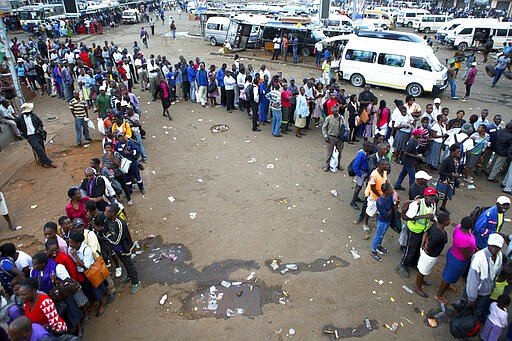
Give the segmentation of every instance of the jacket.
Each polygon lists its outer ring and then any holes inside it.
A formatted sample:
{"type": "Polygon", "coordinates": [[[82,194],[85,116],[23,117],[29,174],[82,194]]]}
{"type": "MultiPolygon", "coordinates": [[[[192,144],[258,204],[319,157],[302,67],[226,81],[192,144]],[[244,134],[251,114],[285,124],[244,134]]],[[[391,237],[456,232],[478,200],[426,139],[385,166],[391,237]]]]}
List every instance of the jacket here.
{"type": "Polygon", "coordinates": [[[224,87],[225,86],[224,81],[225,73],[222,68],[218,70],[216,74],[217,85],[220,87],[224,87]]]}
{"type": "Polygon", "coordinates": [[[502,255],[500,250],[496,257],[496,262],[498,267],[494,277],[491,276],[489,269],[491,262],[491,254],[487,247],[473,254],[466,282],[466,291],[469,301],[475,301],[480,296],[486,296],[490,295],[494,287],[496,278],[500,273],[502,266],[502,255]]]}
{"type": "Polygon", "coordinates": [[[199,69],[196,74],[197,85],[200,86],[208,86],[208,75],[206,71],[207,70],[199,69]]]}
{"type": "Polygon", "coordinates": [[[356,175],[358,176],[362,176],[364,172],[365,173],[368,173],[369,166],[367,157],[366,152],[361,149],[362,150],[359,150],[355,157],[353,165],[353,169],[356,175]]]}
{"type": "Polygon", "coordinates": [[[115,246],[120,246],[121,251],[121,255],[130,255],[131,252],[134,246],[134,244],[127,226],[126,221],[118,217],[113,218],[115,219],[107,218],[105,219],[105,223],[103,231],[103,237],[111,244],[115,246]]]}
{"type": "Polygon", "coordinates": [[[495,151],[497,155],[502,156],[507,156],[508,149],[512,146],[512,132],[508,131],[505,127],[505,129],[500,129],[497,134],[496,137],[495,151]]]}
{"type": "Polygon", "coordinates": [[[131,140],[126,140],[125,143],[124,148],[120,141],[116,142],[116,144],[114,150],[116,151],[122,156],[132,161],[136,161],[138,156],[140,152],[140,147],[131,140]],[[124,151],[126,150],[130,152],[129,154],[125,154],[124,151]]]}
{"type": "Polygon", "coordinates": [[[478,218],[473,229],[473,235],[475,236],[477,248],[481,249],[486,248],[489,235],[496,232],[500,230],[502,225],[498,226],[498,210],[496,205],[491,207],[482,213],[478,218]]]}
{"type": "MultiPolygon", "coordinates": [[[[88,178],[84,178],[79,188],[88,194],[86,195],[92,198],[97,198],[103,196],[103,195],[108,196],[105,180],[100,176],[95,176],[93,180],[92,189],[88,178]]],[[[103,212],[108,204],[104,201],[100,201],[96,203],[98,210],[103,212]]]]}
{"type": "Polygon", "coordinates": [[[195,81],[196,76],[196,72],[194,68],[195,67],[189,66],[187,69],[187,78],[190,83],[194,83],[195,81]]]}
{"type": "MultiPolygon", "coordinates": [[[[43,123],[39,117],[33,113],[30,113],[29,115],[31,118],[37,135],[38,134],[43,134],[44,137],[43,128],[43,123]]],[[[22,136],[27,139],[27,129],[26,124],[23,117],[24,115],[23,113],[16,118],[16,123],[17,127],[20,131],[22,136]]]]}

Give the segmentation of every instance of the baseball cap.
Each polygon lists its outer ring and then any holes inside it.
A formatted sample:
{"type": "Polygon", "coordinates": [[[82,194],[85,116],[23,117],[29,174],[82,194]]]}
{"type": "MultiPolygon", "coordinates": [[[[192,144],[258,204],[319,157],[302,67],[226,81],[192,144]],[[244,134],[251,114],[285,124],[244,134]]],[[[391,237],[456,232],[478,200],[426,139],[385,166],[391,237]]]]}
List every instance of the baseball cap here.
{"type": "Polygon", "coordinates": [[[73,219],[72,223],[72,227],[75,228],[79,226],[84,225],[84,223],[82,219],[80,218],[77,218],[73,219]]]}
{"type": "Polygon", "coordinates": [[[501,205],[509,204],[510,206],[511,202],[510,198],[509,198],[505,196],[500,196],[498,197],[496,202],[501,205]]]}
{"type": "Polygon", "coordinates": [[[436,104],[441,103],[441,99],[439,98],[435,98],[434,100],[434,104],[436,104]]]}
{"type": "Polygon", "coordinates": [[[474,66],[477,66],[477,62],[474,62],[470,65],[474,66]]]}
{"type": "Polygon", "coordinates": [[[438,195],[437,194],[437,193],[435,189],[430,187],[424,190],[424,196],[438,195]]]}
{"type": "Polygon", "coordinates": [[[419,179],[423,179],[427,180],[427,181],[432,179],[432,176],[431,176],[427,173],[424,171],[419,171],[415,173],[415,178],[419,179]]]}
{"type": "Polygon", "coordinates": [[[492,246],[496,246],[500,248],[502,248],[504,243],[504,239],[501,235],[497,233],[492,233],[494,234],[490,234],[488,240],[488,245],[492,246]]]}

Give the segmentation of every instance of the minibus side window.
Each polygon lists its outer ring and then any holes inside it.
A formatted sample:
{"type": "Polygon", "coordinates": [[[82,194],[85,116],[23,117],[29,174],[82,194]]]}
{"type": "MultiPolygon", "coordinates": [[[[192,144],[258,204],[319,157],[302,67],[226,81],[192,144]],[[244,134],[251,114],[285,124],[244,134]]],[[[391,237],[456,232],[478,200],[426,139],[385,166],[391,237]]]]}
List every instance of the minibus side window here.
{"type": "Polygon", "coordinates": [[[214,30],[218,30],[218,24],[212,23],[208,23],[207,25],[207,29],[214,30]]]}
{"type": "Polygon", "coordinates": [[[466,28],[462,29],[459,33],[460,35],[464,35],[471,34],[473,32],[473,28],[466,28]]]}
{"type": "Polygon", "coordinates": [[[421,69],[422,70],[431,71],[431,68],[427,61],[424,58],[420,57],[412,57],[411,55],[410,60],[410,66],[413,68],[421,69]]]}
{"type": "Polygon", "coordinates": [[[378,64],[395,67],[403,67],[405,64],[406,57],[405,56],[392,54],[380,53],[378,59],[378,64]]]}
{"type": "Polygon", "coordinates": [[[507,36],[507,29],[497,29],[497,34],[495,35],[500,36],[507,36]]]}
{"type": "Polygon", "coordinates": [[[345,55],[345,59],[354,61],[370,63],[374,63],[376,57],[376,53],[374,52],[361,50],[357,50],[349,49],[345,55]]]}

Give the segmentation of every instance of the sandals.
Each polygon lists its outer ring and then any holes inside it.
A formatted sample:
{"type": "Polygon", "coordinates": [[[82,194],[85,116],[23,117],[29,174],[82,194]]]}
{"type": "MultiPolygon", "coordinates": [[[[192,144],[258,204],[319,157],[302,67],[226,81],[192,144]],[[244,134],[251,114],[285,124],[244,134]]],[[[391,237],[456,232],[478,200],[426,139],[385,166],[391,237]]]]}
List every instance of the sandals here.
{"type": "Polygon", "coordinates": [[[428,298],[428,295],[422,290],[415,287],[414,289],[414,293],[415,292],[419,295],[424,298],[428,298]]]}
{"type": "Polygon", "coordinates": [[[377,252],[371,251],[370,254],[373,259],[379,262],[383,262],[381,261],[383,260],[377,252]]]}
{"type": "Polygon", "coordinates": [[[446,305],[449,305],[449,301],[443,296],[439,297],[436,295],[434,295],[434,299],[439,302],[446,305]]]}
{"type": "Polygon", "coordinates": [[[377,253],[381,255],[389,253],[389,250],[387,248],[380,246],[378,246],[377,249],[377,253]]]}

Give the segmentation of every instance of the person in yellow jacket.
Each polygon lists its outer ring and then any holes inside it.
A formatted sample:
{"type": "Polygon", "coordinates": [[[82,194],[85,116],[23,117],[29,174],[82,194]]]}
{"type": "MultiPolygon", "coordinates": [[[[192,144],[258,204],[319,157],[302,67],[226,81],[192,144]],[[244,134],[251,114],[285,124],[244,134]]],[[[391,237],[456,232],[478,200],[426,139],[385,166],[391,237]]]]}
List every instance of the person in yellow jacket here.
{"type": "Polygon", "coordinates": [[[127,138],[131,138],[132,136],[132,131],[130,125],[126,121],[125,122],[121,116],[114,116],[112,119],[112,130],[113,132],[117,131],[121,131],[125,136],[127,138]]]}
{"type": "Polygon", "coordinates": [[[437,221],[435,214],[436,214],[436,205],[437,193],[434,188],[429,187],[424,190],[424,198],[414,200],[409,202],[409,204],[405,212],[407,231],[407,243],[404,255],[398,267],[400,276],[405,278],[409,277],[408,268],[410,266],[415,266],[419,258],[422,241],[424,232],[429,228],[431,222],[437,221]]]}

